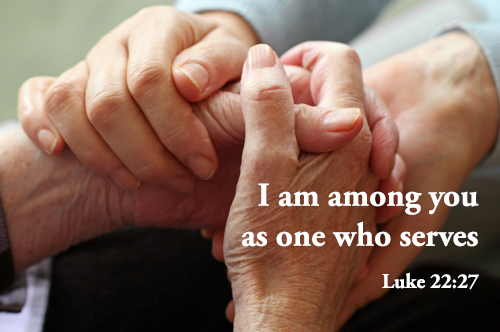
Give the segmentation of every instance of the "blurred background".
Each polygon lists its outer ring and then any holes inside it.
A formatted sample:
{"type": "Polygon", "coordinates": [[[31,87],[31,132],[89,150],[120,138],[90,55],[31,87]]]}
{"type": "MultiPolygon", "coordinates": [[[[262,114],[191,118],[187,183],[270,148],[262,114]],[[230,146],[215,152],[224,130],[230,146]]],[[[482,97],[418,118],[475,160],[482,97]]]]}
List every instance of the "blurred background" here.
{"type": "MultiPolygon", "coordinates": [[[[9,118],[16,118],[17,92],[21,84],[27,79],[34,76],[57,76],[83,59],[92,46],[104,35],[124,20],[138,12],[142,8],[154,5],[172,5],[175,0],[96,0],[76,1],[54,0],[0,0],[0,121],[9,118]]],[[[409,45],[401,41],[394,43],[395,38],[389,34],[383,38],[378,38],[392,30],[393,22],[408,21],[408,14],[419,17],[422,10],[428,13],[429,7],[442,6],[448,7],[456,1],[400,0],[392,3],[375,25],[377,29],[355,43],[359,46],[360,53],[370,55],[364,62],[369,64],[386,55],[386,47],[379,47],[380,42],[386,43],[388,38],[396,48],[392,51],[403,49],[409,45]]],[[[438,17],[445,21],[456,16],[457,9],[452,10],[448,9],[439,11],[438,17]]],[[[404,37],[402,41],[419,42],[428,38],[428,29],[421,31],[418,40],[404,37]]],[[[437,24],[432,24],[427,16],[423,23],[417,19],[415,24],[423,24],[429,27],[437,24]]],[[[406,29],[411,32],[416,29],[406,29]]]]}
{"type": "Polygon", "coordinates": [[[0,120],[11,118],[16,118],[17,92],[21,84],[27,79],[33,76],[57,76],[74,65],[85,57],[87,53],[101,37],[123,21],[145,7],[155,5],[172,5],[175,0],[95,0],[77,1],[55,0],[0,0],[0,120]]]}

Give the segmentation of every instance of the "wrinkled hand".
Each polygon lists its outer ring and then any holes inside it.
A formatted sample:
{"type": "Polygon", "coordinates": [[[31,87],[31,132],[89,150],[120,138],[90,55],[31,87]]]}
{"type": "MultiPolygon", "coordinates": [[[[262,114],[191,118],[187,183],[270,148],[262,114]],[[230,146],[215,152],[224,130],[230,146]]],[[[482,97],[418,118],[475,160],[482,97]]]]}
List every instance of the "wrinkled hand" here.
{"type": "Polygon", "coordinates": [[[196,102],[209,96],[229,81],[239,78],[248,48],[257,42],[257,38],[244,20],[232,13],[212,12],[198,15],[183,12],[171,7],[154,7],[144,9],[102,38],[89,53],[85,60],[61,75],[49,88],[44,98],[45,104],[41,113],[29,114],[20,112],[19,117],[26,132],[33,142],[49,154],[59,154],[66,143],[81,162],[97,173],[108,177],[125,189],[131,190],[139,186],[141,181],[164,185],[182,192],[191,191],[195,180],[191,171],[201,179],[211,179],[217,168],[218,160],[207,130],[200,120],[195,116],[189,102],[196,102]]]}
{"type": "MultiPolygon", "coordinates": [[[[243,113],[245,120],[245,141],[240,175],[235,196],[227,222],[224,241],[224,256],[232,286],[236,314],[234,324],[234,331],[275,331],[279,330],[296,331],[332,331],[344,295],[369,253],[369,247],[347,246],[339,247],[331,237],[333,231],[355,231],[357,222],[364,221],[366,230],[375,230],[375,209],[370,207],[329,207],[327,203],[329,191],[364,191],[371,194],[377,187],[379,181],[369,168],[371,149],[371,136],[366,123],[358,136],[338,151],[327,154],[315,154],[301,153],[295,134],[292,92],[282,65],[272,50],[263,44],[251,49],[243,71],[242,84],[243,113]],[[274,240],[282,230],[292,234],[298,231],[316,232],[321,231],[326,234],[325,246],[319,247],[280,247],[274,240]],[[278,206],[279,194],[284,191],[294,192],[298,191],[317,192],[320,202],[318,207],[282,207],[278,206]],[[242,236],[245,232],[263,232],[267,232],[268,244],[263,247],[243,247],[242,236]],[[268,206],[260,206],[260,188],[257,183],[268,183],[268,206]]],[[[349,81],[353,99],[362,110],[364,97],[360,65],[349,68],[348,74],[333,79],[349,81]]],[[[329,98],[329,94],[317,96],[319,105],[329,98]]],[[[342,60],[342,51],[337,58],[342,60]]]]}
{"type": "MultiPolygon", "coordinates": [[[[498,130],[498,100],[495,85],[486,60],[479,47],[471,37],[462,33],[449,33],[410,51],[394,57],[370,68],[364,72],[365,83],[378,91],[388,106],[397,123],[400,134],[400,153],[406,162],[407,174],[404,187],[406,191],[413,191],[421,193],[457,191],[468,174],[493,146],[498,130]]],[[[389,246],[375,249],[368,262],[369,274],[367,278],[353,287],[345,301],[341,320],[342,324],[358,309],[384,294],[382,274],[390,274],[390,280],[397,278],[424,247],[401,247],[399,243],[400,234],[405,231],[413,233],[419,231],[426,232],[439,230],[448,215],[449,207],[441,204],[432,216],[427,212],[434,207],[430,197],[424,194],[419,201],[422,207],[422,212],[414,216],[403,214],[388,223],[383,230],[390,233],[393,240],[389,246]]]]}
{"type": "MultiPolygon", "coordinates": [[[[196,180],[193,191],[189,194],[181,194],[166,187],[152,184],[145,184],[135,191],[123,192],[100,176],[96,176],[73,158],[69,149],[57,157],[48,157],[39,152],[20,133],[3,145],[11,157],[4,159],[5,177],[0,193],[10,220],[17,227],[11,227],[16,266],[19,271],[41,259],[58,252],[78,242],[130,224],[142,226],[181,227],[219,229],[224,227],[238,177],[244,134],[244,123],[241,111],[241,95],[228,92],[218,92],[201,102],[192,105],[194,112],[208,130],[222,165],[210,181],[196,180]],[[33,204],[40,199],[46,199],[42,205],[33,204]],[[14,164],[12,156],[17,158],[14,164]],[[32,223],[34,217],[38,223],[32,223]]],[[[294,109],[297,127],[296,132],[300,148],[305,151],[320,152],[331,151],[338,148],[356,136],[364,122],[360,110],[342,110],[295,104],[294,109]]],[[[40,119],[39,114],[43,114],[44,96],[55,78],[47,78],[33,78],[24,84],[20,92],[19,103],[20,113],[25,114],[25,119],[34,123],[40,119]]],[[[87,149],[92,149],[91,145],[87,145],[87,149]]]]}
{"type": "MultiPolygon", "coordinates": [[[[346,107],[351,107],[364,109],[368,125],[373,134],[373,143],[370,161],[370,166],[377,177],[384,179],[380,183],[378,190],[384,193],[400,190],[405,171],[404,161],[399,157],[394,155],[398,145],[398,136],[397,129],[384,103],[378,94],[372,89],[368,88],[356,83],[360,81],[360,64],[358,56],[353,49],[344,44],[328,42],[308,42],[295,46],[281,58],[291,65],[285,67],[291,85],[294,102],[312,105],[320,105],[325,108],[346,107]]],[[[224,234],[223,230],[216,232],[206,232],[202,233],[208,238],[213,237],[212,254],[219,260],[223,261],[223,242],[224,234]]],[[[383,223],[399,213],[399,208],[384,206],[377,209],[377,222],[383,223]]],[[[232,301],[228,306],[226,314],[231,322],[234,318],[234,305],[232,301]]],[[[359,274],[359,281],[368,275],[365,267],[359,274]]],[[[296,129],[297,134],[302,133],[296,129]]],[[[308,150],[313,153],[318,151],[308,150]]]]}

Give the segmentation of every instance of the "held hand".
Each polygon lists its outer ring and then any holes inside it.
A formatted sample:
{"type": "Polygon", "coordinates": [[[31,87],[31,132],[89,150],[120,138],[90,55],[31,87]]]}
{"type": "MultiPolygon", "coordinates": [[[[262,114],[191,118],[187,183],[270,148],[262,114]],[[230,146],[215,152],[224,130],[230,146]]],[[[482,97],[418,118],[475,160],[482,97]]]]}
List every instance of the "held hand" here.
{"type": "MultiPolygon", "coordinates": [[[[467,175],[493,146],[498,130],[498,100],[495,85],[485,58],[476,42],[466,34],[450,33],[372,67],[364,72],[365,83],[376,89],[386,102],[397,123],[400,134],[400,153],[406,162],[407,172],[404,190],[422,193],[457,191],[467,175]]],[[[426,212],[433,209],[433,204],[428,195],[423,195],[420,201],[422,212],[414,216],[403,214],[391,221],[383,230],[390,233],[394,241],[387,247],[375,249],[368,262],[369,274],[367,278],[352,288],[345,301],[341,319],[342,324],[358,309],[384,294],[382,274],[390,274],[390,282],[398,277],[423,248],[414,246],[401,247],[398,240],[402,232],[423,232],[438,231],[444,223],[449,211],[448,206],[442,205],[432,215],[426,212]]]]}
{"type": "Polygon", "coordinates": [[[186,13],[170,7],[151,7],[143,10],[119,26],[101,39],[90,52],[85,60],[63,74],[54,82],[46,93],[43,113],[30,114],[20,113],[19,117],[30,138],[42,149],[51,155],[60,153],[66,143],[80,160],[95,172],[106,176],[118,183],[123,189],[132,190],[138,187],[141,181],[164,185],[184,193],[192,190],[194,180],[191,171],[201,179],[210,179],[217,168],[217,157],[206,128],[194,114],[189,102],[202,100],[231,80],[239,78],[248,47],[258,42],[253,32],[240,16],[230,13],[214,12],[198,15],[186,13]]]}
{"type": "MultiPolygon", "coordinates": [[[[220,170],[208,181],[197,180],[191,194],[180,194],[164,186],[145,184],[135,191],[123,192],[100,176],[96,176],[74,158],[68,149],[59,156],[51,157],[37,151],[24,135],[18,133],[2,146],[6,148],[1,152],[6,156],[2,165],[3,178],[10,180],[1,182],[0,191],[10,226],[17,270],[21,270],[33,263],[63,250],[71,245],[130,224],[143,226],[180,227],[219,229],[224,226],[234,193],[239,172],[245,125],[241,111],[241,95],[228,92],[218,92],[205,100],[192,106],[196,116],[200,118],[210,133],[221,162],[220,170]]],[[[314,107],[306,105],[294,105],[294,111],[296,120],[298,141],[301,149],[318,152],[332,151],[357,135],[363,124],[363,117],[358,110],[339,110],[314,107]]],[[[20,92],[19,103],[20,113],[33,116],[25,116],[27,121],[39,120],[38,113],[43,112],[44,94],[55,78],[33,78],[24,84],[20,92]]]]}
{"type": "MultiPolygon", "coordinates": [[[[298,45],[285,53],[281,58],[284,64],[301,67],[310,71],[309,76],[292,74],[292,78],[298,81],[297,85],[302,87],[300,94],[294,91],[294,98],[299,98],[308,104],[326,107],[361,107],[365,106],[366,115],[370,129],[373,135],[373,144],[370,165],[373,171],[382,181],[378,190],[384,193],[401,190],[405,172],[404,162],[400,157],[396,158],[396,152],[398,148],[399,137],[397,128],[384,103],[378,94],[370,88],[360,89],[350,79],[360,66],[360,61],[356,52],[348,46],[343,44],[330,42],[306,42],[298,45]]],[[[377,219],[380,223],[385,222],[399,212],[398,208],[383,206],[377,210],[377,219]]]]}
{"type": "MultiPolygon", "coordinates": [[[[325,42],[312,42],[299,45],[288,52],[282,58],[292,65],[285,66],[290,82],[294,101],[314,105],[318,104],[327,107],[364,107],[368,124],[373,134],[373,142],[370,165],[376,175],[386,180],[381,181],[378,191],[386,193],[393,191],[401,191],[402,181],[405,175],[405,166],[402,159],[394,156],[398,143],[398,132],[386,106],[377,93],[372,89],[365,87],[363,94],[363,85],[354,84],[361,81],[359,74],[359,60],[353,50],[347,46],[342,44],[325,42]]],[[[204,231],[203,235],[209,238],[213,236],[213,255],[219,260],[223,260],[223,244],[224,231],[210,232],[204,231]]],[[[384,206],[377,210],[377,222],[385,222],[399,213],[399,208],[384,206]]],[[[228,307],[227,316],[231,322],[234,318],[234,305],[231,301],[228,307]]],[[[366,277],[366,273],[360,272],[359,279],[366,277]]],[[[296,128],[296,134],[301,133],[296,128]]]]}
{"type": "MultiPolygon", "coordinates": [[[[330,191],[360,191],[371,192],[376,189],[378,181],[368,167],[371,149],[371,136],[366,123],[358,136],[338,151],[327,154],[316,154],[301,153],[295,134],[292,92],[284,70],[277,57],[268,46],[259,45],[250,50],[242,78],[242,95],[246,134],[240,175],[235,196],[229,215],[224,238],[224,256],[231,281],[236,312],[234,327],[235,331],[275,330],[310,331],[330,331],[334,329],[337,311],[347,290],[368,254],[368,247],[346,246],[340,247],[327,239],[323,247],[280,247],[274,240],[279,232],[286,231],[292,234],[298,231],[333,233],[332,231],[350,231],[356,228],[356,221],[364,220],[367,228],[371,230],[375,228],[375,211],[371,208],[329,207],[325,199],[330,191]],[[317,192],[320,202],[319,207],[279,207],[278,202],[280,193],[285,191],[292,192],[300,191],[317,192]],[[257,233],[262,231],[267,232],[268,244],[263,247],[246,247],[242,245],[242,235],[247,232],[257,233]],[[269,206],[260,206],[260,188],[257,183],[269,183],[268,198],[269,206]]],[[[360,66],[333,78],[352,82],[355,103],[359,108],[363,107],[363,89],[360,66]]],[[[325,95],[318,98],[329,98],[325,95]]]]}

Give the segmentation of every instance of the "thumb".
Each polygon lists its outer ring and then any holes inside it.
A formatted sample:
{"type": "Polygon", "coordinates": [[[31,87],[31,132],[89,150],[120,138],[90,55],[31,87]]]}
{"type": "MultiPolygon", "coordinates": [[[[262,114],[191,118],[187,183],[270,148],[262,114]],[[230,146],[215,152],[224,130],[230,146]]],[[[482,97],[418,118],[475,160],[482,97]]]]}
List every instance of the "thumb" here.
{"type": "Polygon", "coordinates": [[[35,77],[26,81],[20,88],[18,102],[18,117],[25,132],[31,140],[42,150],[51,155],[56,155],[63,151],[65,146],[65,142],[58,130],[54,125],[45,111],[45,95],[50,86],[54,83],[56,79],[52,77],[35,77]]]}
{"type": "MultiPolygon", "coordinates": [[[[324,153],[337,150],[356,137],[363,125],[364,118],[359,109],[339,109],[311,106],[303,104],[293,106],[293,111],[295,118],[295,133],[298,144],[302,151],[314,153],[324,153]]],[[[194,112],[206,127],[216,148],[232,148],[242,146],[245,138],[245,123],[242,112],[242,102],[241,95],[223,91],[219,91],[201,102],[192,104],[194,112]]]]}
{"type": "Polygon", "coordinates": [[[274,51],[268,45],[258,45],[251,48],[244,66],[241,85],[242,111],[245,123],[245,142],[242,157],[241,179],[263,181],[281,179],[290,179],[295,173],[298,162],[299,149],[295,134],[295,120],[293,99],[290,85],[283,67],[274,51]],[[257,179],[251,175],[257,175],[257,179]]]}
{"type": "Polygon", "coordinates": [[[173,71],[172,75],[178,92],[187,100],[191,102],[196,102],[204,99],[222,87],[229,81],[239,78],[241,74],[241,69],[245,60],[248,47],[245,43],[219,29],[215,29],[206,36],[198,43],[184,50],[176,56],[173,65],[173,71]]]}

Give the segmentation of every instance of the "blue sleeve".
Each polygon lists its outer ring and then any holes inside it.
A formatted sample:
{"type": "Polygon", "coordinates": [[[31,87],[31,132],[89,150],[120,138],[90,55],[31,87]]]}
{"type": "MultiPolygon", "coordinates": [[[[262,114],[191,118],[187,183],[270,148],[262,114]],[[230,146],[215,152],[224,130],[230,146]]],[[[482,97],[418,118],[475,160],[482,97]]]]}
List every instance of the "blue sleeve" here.
{"type": "Polygon", "coordinates": [[[219,10],[233,12],[244,18],[252,27],[262,43],[269,44],[279,54],[302,42],[310,40],[329,40],[347,43],[357,35],[371,23],[390,0],[306,0],[179,0],[175,6],[183,11],[196,12],[219,10]]]}

